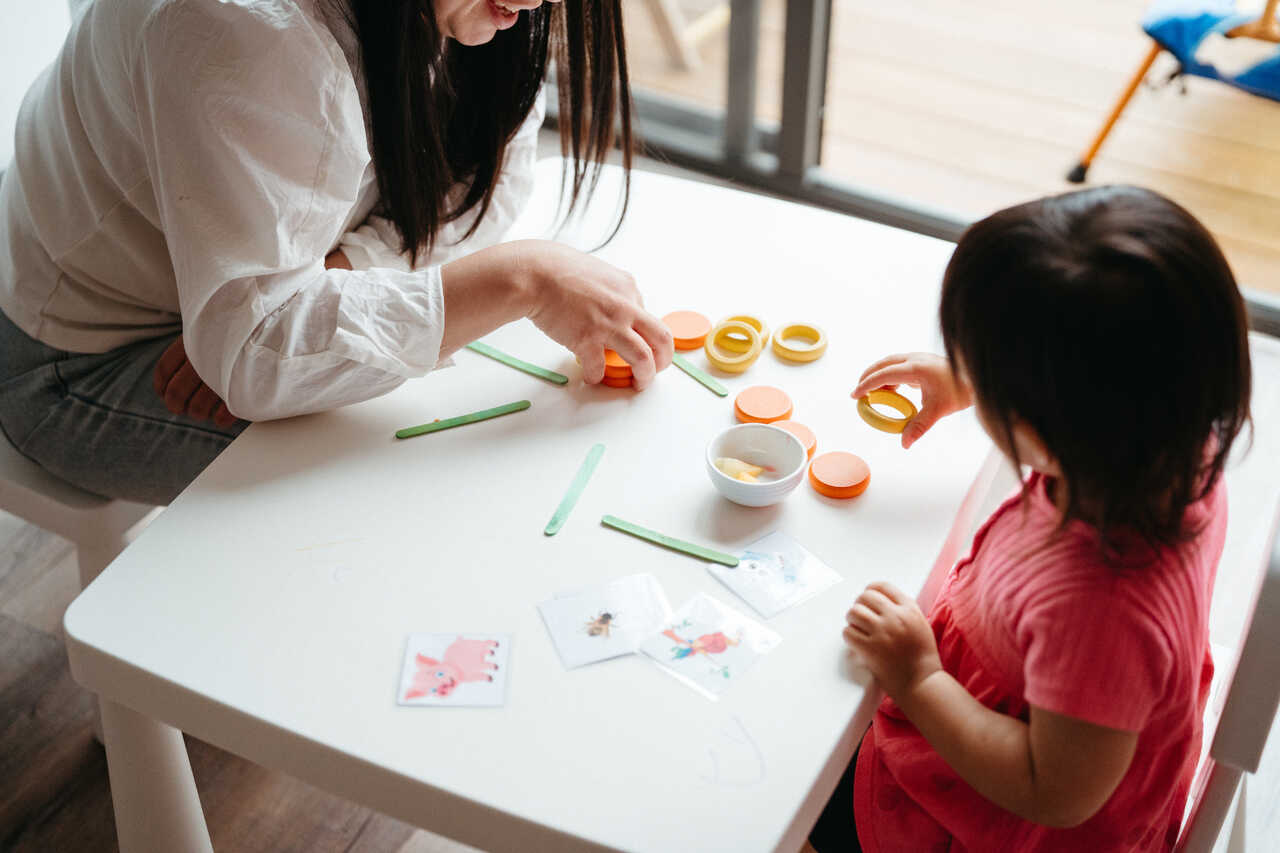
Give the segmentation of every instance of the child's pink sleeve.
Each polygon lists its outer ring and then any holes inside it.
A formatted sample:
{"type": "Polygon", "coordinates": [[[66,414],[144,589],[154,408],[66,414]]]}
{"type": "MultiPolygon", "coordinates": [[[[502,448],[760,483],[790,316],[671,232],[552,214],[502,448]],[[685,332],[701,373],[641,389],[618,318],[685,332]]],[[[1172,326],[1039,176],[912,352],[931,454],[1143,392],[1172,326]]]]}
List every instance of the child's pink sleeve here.
{"type": "Polygon", "coordinates": [[[1076,587],[1068,585],[1045,591],[1028,604],[1017,624],[1017,642],[1023,653],[1026,702],[1039,708],[1109,728],[1134,732],[1141,730],[1155,708],[1162,703],[1174,656],[1159,625],[1153,620],[1149,611],[1118,583],[1101,588],[1094,586],[1076,587]]]}

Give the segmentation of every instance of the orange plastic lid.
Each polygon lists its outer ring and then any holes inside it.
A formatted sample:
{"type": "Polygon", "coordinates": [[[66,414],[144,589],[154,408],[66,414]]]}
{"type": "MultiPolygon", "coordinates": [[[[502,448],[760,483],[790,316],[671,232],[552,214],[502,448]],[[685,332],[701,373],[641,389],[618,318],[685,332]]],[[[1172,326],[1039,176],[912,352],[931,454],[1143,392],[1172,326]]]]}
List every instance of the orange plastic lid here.
{"type": "Polygon", "coordinates": [[[792,402],[789,396],[780,389],[770,386],[753,386],[741,392],[735,400],[735,414],[740,422],[771,423],[789,418],[792,413],[792,402]]]}
{"type": "Polygon", "coordinates": [[[611,387],[620,388],[633,386],[633,380],[630,376],[624,377],[614,377],[606,375],[602,380],[602,384],[611,387]]]}
{"type": "Polygon", "coordinates": [[[812,460],[816,446],[816,436],[806,425],[790,420],[774,421],[772,425],[784,429],[797,437],[805,448],[808,458],[812,460]]]}
{"type": "Polygon", "coordinates": [[[854,454],[842,451],[832,451],[816,457],[809,468],[809,477],[812,487],[821,494],[834,498],[852,498],[864,492],[869,484],[870,476],[869,467],[866,462],[854,454]]]}
{"type": "Polygon", "coordinates": [[[633,376],[631,366],[626,362],[614,351],[607,349],[605,351],[605,376],[617,379],[629,379],[633,376]]]}
{"type": "Polygon", "coordinates": [[[712,328],[710,320],[705,316],[693,311],[675,311],[663,317],[663,321],[671,332],[674,340],[675,348],[679,350],[693,350],[702,346],[708,333],[712,328]]]}

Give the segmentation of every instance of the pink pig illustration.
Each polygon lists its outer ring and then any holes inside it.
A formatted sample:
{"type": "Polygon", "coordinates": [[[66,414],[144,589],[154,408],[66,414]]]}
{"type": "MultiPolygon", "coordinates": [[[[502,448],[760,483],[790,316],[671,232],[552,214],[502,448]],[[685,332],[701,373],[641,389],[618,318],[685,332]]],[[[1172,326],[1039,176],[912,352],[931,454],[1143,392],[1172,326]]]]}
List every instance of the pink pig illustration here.
{"type": "Polygon", "coordinates": [[[420,653],[416,655],[417,670],[412,684],[404,699],[411,699],[431,695],[445,698],[459,683],[494,679],[490,671],[496,671],[497,665],[487,660],[499,643],[493,640],[469,640],[459,637],[447,647],[441,662],[420,653]]]}

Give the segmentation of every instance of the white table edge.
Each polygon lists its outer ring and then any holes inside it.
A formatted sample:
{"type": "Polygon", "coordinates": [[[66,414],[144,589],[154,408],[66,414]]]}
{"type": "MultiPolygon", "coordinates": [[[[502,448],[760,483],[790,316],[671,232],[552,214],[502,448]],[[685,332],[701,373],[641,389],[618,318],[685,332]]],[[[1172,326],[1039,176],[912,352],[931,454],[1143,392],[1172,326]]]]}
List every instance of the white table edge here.
{"type": "Polygon", "coordinates": [[[377,765],[211,699],[199,696],[181,685],[139,669],[87,643],[77,632],[78,599],[69,607],[63,620],[71,672],[77,683],[102,697],[269,769],[280,771],[338,796],[371,807],[394,818],[484,850],[591,852],[615,850],[509,813],[496,811],[485,805],[377,765]],[[372,804],[368,795],[371,790],[390,792],[372,804]],[[147,695],[145,707],[128,697],[147,695]],[[216,705],[214,714],[203,709],[216,705]],[[518,846],[510,846],[513,838],[519,839],[518,846]]]}

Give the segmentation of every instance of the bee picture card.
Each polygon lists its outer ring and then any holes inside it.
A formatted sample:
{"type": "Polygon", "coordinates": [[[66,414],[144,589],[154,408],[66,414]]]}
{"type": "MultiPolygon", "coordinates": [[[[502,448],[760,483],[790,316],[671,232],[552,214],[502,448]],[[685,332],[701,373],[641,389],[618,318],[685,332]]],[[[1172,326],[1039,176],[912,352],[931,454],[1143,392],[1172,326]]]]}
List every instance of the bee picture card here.
{"type": "Polygon", "coordinates": [[[740,553],[738,566],[732,568],[717,564],[707,564],[708,571],[767,620],[843,581],[841,576],[806,549],[794,538],[779,530],[754,542],[740,553]]]}
{"type": "Polygon", "coordinates": [[[496,634],[423,633],[410,635],[407,642],[399,685],[398,704],[414,706],[500,706],[504,705],[511,644],[511,634],[496,634]]]}
{"type": "Polygon", "coordinates": [[[671,609],[660,585],[654,576],[646,573],[626,577],[609,583],[583,589],[542,602],[538,608],[564,665],[568,669],[635,652],[640,643],[662,627],[671,616],[671,609]]]}
{"type": "Polygon", "coordinates": [[[761,624],[707,595],[699,594],[682,606],[665,626],[643,642],[639,650],[668,672],[714,701],[762,657],[782,642],[779,635],[761,624]]]}

